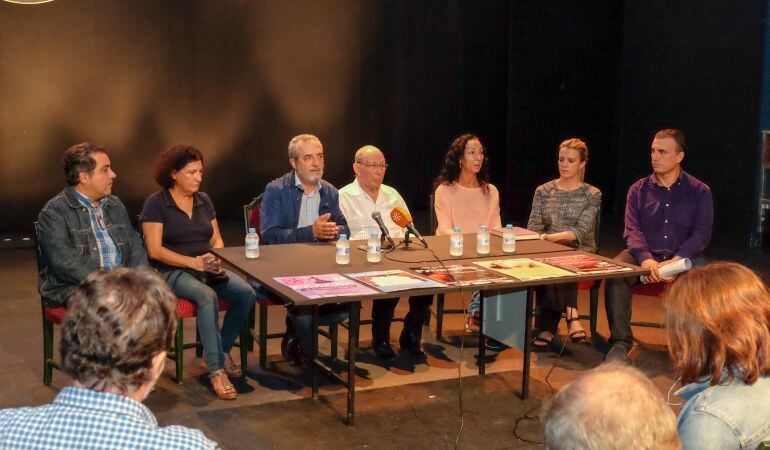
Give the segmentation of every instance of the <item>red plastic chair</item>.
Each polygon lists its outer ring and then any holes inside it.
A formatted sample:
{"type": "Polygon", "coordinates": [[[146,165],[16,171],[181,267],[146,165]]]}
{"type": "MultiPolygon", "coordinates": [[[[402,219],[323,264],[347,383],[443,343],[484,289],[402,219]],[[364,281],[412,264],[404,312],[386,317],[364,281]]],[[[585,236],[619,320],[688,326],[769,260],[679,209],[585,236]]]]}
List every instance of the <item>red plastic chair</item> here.
{"type": "MultiPolygon", "coordinates": [[[[202,346],[196,322],[196,341],[184,344],[184,319],[193,318],[197,317],[197,308],[196,304],[188,300],[182,298],[178,298],[176,315],[178,320],[173,347],[168,353],[168,358],[176,362],[175,382],[180,385],[183,380],[184,350],[186,349],[195,348],[197,356],[201,357],[203,353],[202,346]]],[[[241,366],[245,370],[247,366],[247,358],[248,350],[251,340],[251,333],[246,321],[241,331],[239,342],[234,345],[240,348],[241,366]]],[[[220,298],[218,301],[218,309],[221,313],[228,310],[228,304],[226,300],[220,298]]]]}
{"type": "Polygon", "coordinates": [[[53,359],[54,325],[60,325],[63,321],[67,311],[66,307],[50,307],[42,306],[43,332],[44,354],[44,368],[43,379],[44,385],[50,385],[52,378],[52,370],[55,368],[60,371],[60,364],[53,359]]]}

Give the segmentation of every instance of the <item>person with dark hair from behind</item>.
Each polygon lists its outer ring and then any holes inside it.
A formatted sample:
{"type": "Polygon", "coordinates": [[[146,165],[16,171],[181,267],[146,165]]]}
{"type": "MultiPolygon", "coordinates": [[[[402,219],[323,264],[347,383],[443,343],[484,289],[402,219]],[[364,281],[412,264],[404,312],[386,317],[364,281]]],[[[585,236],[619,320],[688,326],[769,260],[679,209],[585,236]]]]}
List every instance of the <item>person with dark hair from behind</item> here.
{"type": "MultiPolygon", "coordinates": [[[[476,233],[482,225],[490,228],[501,228],[499,193],[496,187],[490,182],[489,167],[490,161],[486,154],[480,138],[472,134],[463,134],[454,140],[447,151],[441,171],[435,182],[435,202],[434,206],[437,222],[436,235],[450,235],[455,227],[459,227],[462,233],[476,233]]],[[[465,329],[469,331],[477,325],[479,309],[478,292],[474,292],[473,297],[468,308],[468,322],[465,329]]],[[[504,348],[502,344],[490,338],[486,341],[491,348],[498,349],[504,348]]]]}
{"type": "Polygon", "coordinates": [[[146,199],[141,215],[142,227],[150,260],[166,280],[175,294],[196,304],[197,310],[196,319],[211,384],[218,398],[227,400],[236,399],[237,393],[228,377],[243,377],[243,368],[232,359],[230,352],[256,300],[255,292],[244,279],[222,268],[220,260],[210,253],[210,249],[224,247],[212,201],[206,193],[200,191],[203,175],[203,156],[199,150],[191,146],[177,145],[164,150],[158,157],[155,168],[155,180],[164,189],[151,195],[146,199]],[[227,299],[228,307],[220,331],[218,297],[227,299]]]}
{"type": "Polygon", "coordinates": [[[171,347],[176,326],[176,299],[164,281],[149,268],[134,269],[118,268],[111,271],[97,271],[86,277],[69,298],[68,312],[62,324],[60,351],[62,370],[73,379],[72,385],[61,390],[51,405],[0,410],[0,449],[61,449],[82,448],[105,449],[128,448],[157,449],[212,449],[218,446],[200,431],[180,426],[159,427],[153,413],[142,404],[163,371],[167,348],[171,347]]]}
{"type": "Polygon", "coordinates": [[[676,428],[676,418],[653,383],[640,371],[630,366],[617,363],[607,363],[590,370],[565,386],[546,404],[540,417],[543,421],[546,448],[550,450],[676,450],[681,448],[676,428]]]}
{"type": "MultiPolygon", "coordinates": [[[[689,258],[694,266],[704,266],[707,260],[702,256],[711,239],[713,219],[713,207],[712,194],[709,186],[682,170],[681,165],[685,155],[685,136],[681,131],[674,129],[665,129],[656,133],[651,145],[651,159],[653,174],[639,180],[631,186],[627,194],[624,237],[627,248],[615,257],[622,262],[639,265],[652,273],[645,278],[646,282],[672,282],[673,278],[662,277],[659,268],[684,258],[689,258]]],[[[626,363],[631,362],[628,354],[633,346],[633,336],[630,323],[632,311],[632,288],[641,282],[639,277],[607,279],[605,287],[605,306],[610,332],[610,349],[604,359],[608,361],[615,360],[626,363]]]]}
{"type": "MultiPolygon", "coordinates": [[[[559,146],[558,161],[559,177],[538,187],[535,192],[527,228],[540,234],[541,239],[577,246],[580,250],[595,253],[598,247],[595,241],[596,225],[596,216],[601,204],[601,190],[583,181],[588,155],[588,149],[586,143],[579,139],[574,138],[563,141],[559,146]]],[[[540,332],[533,340],[532,346],[534,351],[543,351],[548,349],[557,331],[562,313],[565,313],[569,337],[575,342],[584,340],[587,336],[580,323],[577,307],[578,283],[567,283],[536,287],[536,296],[539,308],[539,313],[536,318],[536,327],[540,332]]]]}
{"type": "MultiPolygon", "coordinates": [[[[265,245],[324,241],[331,241],[338,238],[340,234],[351,235],[346,220],[340,208],[338,190],[322,178],[324,169],[324,148],[319,138],[311,134],[302,134],[292,138],[288,145],[288,158],[292,170],[267,184],[260,208],[260,231],[265,245]]],[[[308,359],[312,341],[312,308],[287,305],[286,330],[281,343],[281,350],[284,358],[300,362],[308,359]]],[[[347,316],[345,305],[330,304],[319,307],[319,325],[329,325],[344,320],[347,316]]]]}
{"type": "Polygon", "coordinates": [[[122,266],[137,267],[147,264],[147,256],[140,236],[132,227],[127,210],[118,197],[112,194],[113,183],[117,176],[112,168],[110,159],[105,149],[90,143],[82,143],[71,147],[64,153],[63,164],[67,186],[58,194],[47,202],[39,214],[37,226],[38,245],[41,251],[41,263],[38,276],[40,294],[46,306],[61,306],[66,304],[66,300],[81,280],[98,269],[111,269],[122,266]]]}
{"type": "Polygon", "coordinates": [[[675,373],[684,387],[675,393],[686,401],[680,412],[677,426],[684,449],[756,449],[762,441],[770,441],[770,293],[760,278],[748,268],[736,263],[720,262],[697,268],[681,276],[673,283],[666,302],[666,331],[675,373]]]}

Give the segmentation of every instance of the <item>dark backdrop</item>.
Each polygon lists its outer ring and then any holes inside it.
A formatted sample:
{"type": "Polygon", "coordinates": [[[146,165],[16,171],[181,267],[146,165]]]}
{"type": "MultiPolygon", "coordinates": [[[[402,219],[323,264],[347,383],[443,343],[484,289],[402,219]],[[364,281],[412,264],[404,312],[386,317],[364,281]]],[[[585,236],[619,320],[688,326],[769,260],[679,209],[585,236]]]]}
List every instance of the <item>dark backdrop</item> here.
{"type": "Polygon", "coordinates": [[[115,190],[134,212],[156,187],[149,176],[153,159],[161,148],[181,142],[201,147],[207,159],[204,189],[212,195],[221,218],[239,219],[241,205],[262,191],[267,181],[287,171],[286,144],[293,135],[308,131],[320,136],[327,154],[325,178],[340,187],[352,180],[352,153],[363,144],[382,147],[391,165],[385,180],[403,194],[412,209],[424,210],[448,143],[464,131],[481,135],[493,164],[493,181],[501,190],[504,221],[525,224],[534,187],[556,175],[555,158],[559,141],[571,137],[585,138],[592,153],[586,179],[604,191],[604,212],[620,220],[627,186],[650,171],[647,150],[655,129],[678,126],[688,133],[690,144],[686,168],[714,188],[717,211],[719,239],[746,242],[755,198],[757,148],[767,1],[721,2],[524,1],[494,2],[428,1],[348,1],[334,0],[263,2],[203,0],[168,1],[138,0],[130,2],[83,0],[24,7],[0,2],[0,203],[3,232],[29,230],[39,208],[64,185],[59,162],[65,148],[85,139],[108,147],[119,177],[115,190]]]}

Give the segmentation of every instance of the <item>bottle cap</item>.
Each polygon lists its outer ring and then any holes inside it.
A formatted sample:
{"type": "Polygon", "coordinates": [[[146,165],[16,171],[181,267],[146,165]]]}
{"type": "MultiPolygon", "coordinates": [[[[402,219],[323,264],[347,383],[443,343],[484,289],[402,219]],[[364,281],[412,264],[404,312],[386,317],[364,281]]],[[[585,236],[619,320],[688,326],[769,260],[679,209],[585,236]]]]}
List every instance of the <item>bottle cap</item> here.
{"type": "Polygon", "coordinates": [[[370,235],[371,238],[377,238],[378,236],[378,234],[374,232],[373,231],[370,235]]]}
{"type": "Polygon", "coordinates": [[[343,233],[344,234],[340,234],[340,239],[347,239],[347,235],[343,233]]]}
{"type": "Polygon", "coordinates": [[[479,228],[482,230],[487,230],[487,226],[483,225],[479,228]]]}
{"type": "Polygon", "coordinates": [[[460,227],[454,227],[453,230],[455,232],[459,232],[461,231],[460,227]]]}
{"type": "Polygon", "coordinates": [[[255,228],[251,227],[248,229],[248,233],[256,233],[256,232],[255,228]]]}
{"type": "Polygon", "coordinates": [[[506,227],[507,229],[511,229],[514,227],[510,224],[507,224],[506,227]]]}

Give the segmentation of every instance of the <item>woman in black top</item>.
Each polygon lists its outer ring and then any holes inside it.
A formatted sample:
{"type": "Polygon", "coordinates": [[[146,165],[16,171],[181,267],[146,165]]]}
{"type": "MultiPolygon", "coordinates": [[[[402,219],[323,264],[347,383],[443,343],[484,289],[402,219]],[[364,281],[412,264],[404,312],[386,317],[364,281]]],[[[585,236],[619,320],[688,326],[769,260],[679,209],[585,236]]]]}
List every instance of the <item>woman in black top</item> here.
{"type": "Polygon", "coordinates": [[[155,180],[165,189],[148,196],[141,214],[142,228],[150,261],[162,274],[176,295],[195,303],[197,307],[197,321],[205,360],[210,373],[210,379],[216,395],[223,399],[234,399],[237,394],[227,375],[238,377],[243,375],[242,368],[234,362],[229,353],[242,326],[256,299],[255,292],[244,280],[221,268],[220,262],[209,250],[224,246],[218,227],[215,210],[209,197],[199,190],[203,175],[203,158],[201,152],[193,147],[180,145],[169,148],[160,154],[155,166],[155,180]],[[229,305],[220,331],[218,323],[218,297],[226,299],[229,305]]]}

